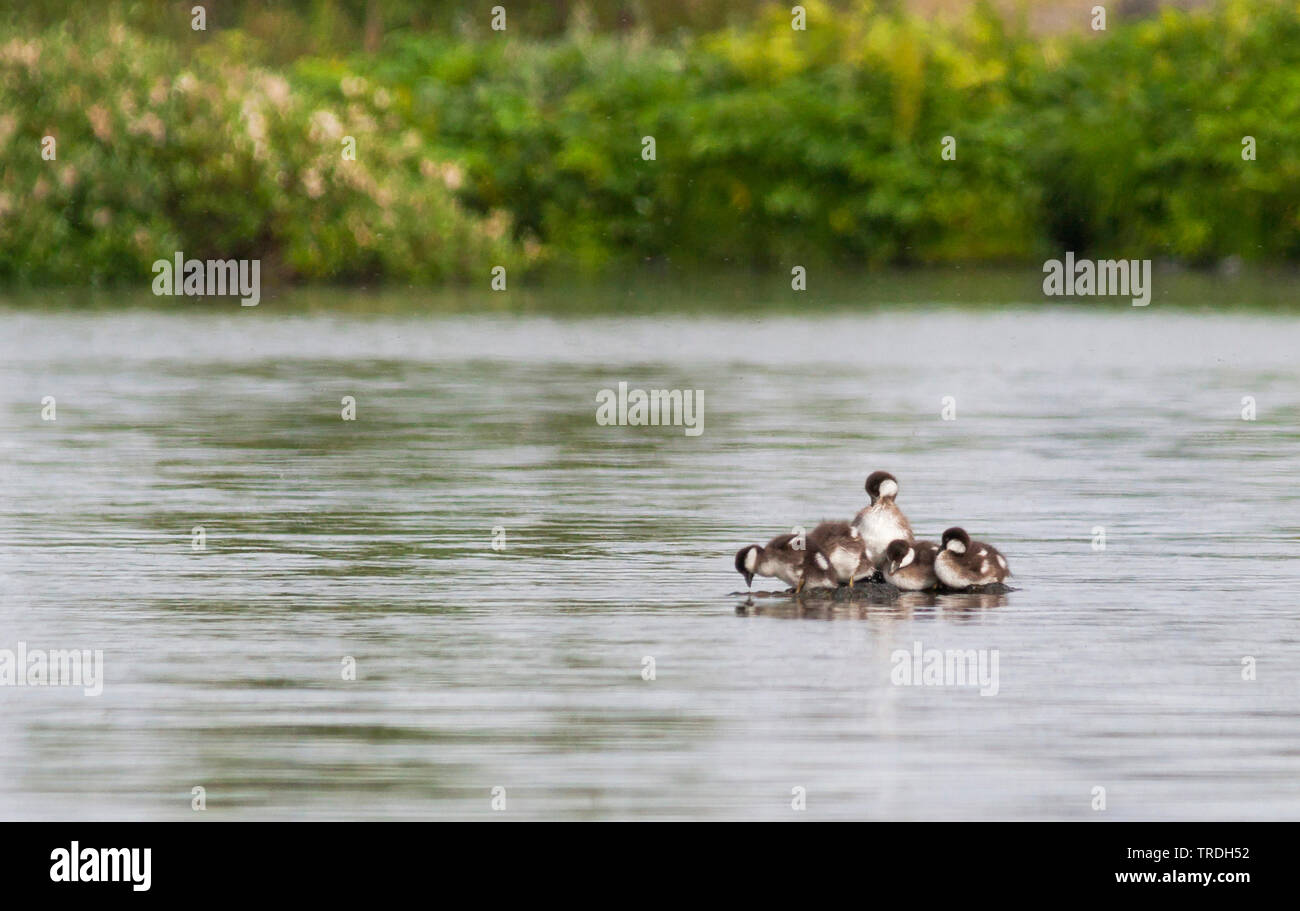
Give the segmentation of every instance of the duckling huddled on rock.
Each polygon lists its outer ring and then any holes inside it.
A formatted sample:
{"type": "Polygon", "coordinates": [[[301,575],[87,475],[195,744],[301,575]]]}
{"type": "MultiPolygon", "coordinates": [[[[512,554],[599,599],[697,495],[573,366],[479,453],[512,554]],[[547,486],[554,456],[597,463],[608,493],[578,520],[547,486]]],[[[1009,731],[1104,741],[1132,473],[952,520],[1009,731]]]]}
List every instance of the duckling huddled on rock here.
{"type": "Polygon", "coordinates": [[[946,529],[939,544],[915,540],[910,523],[896,503],[900,488],[897,479],[887,471],[874,471],[868,476],[864,487],[871,501],[850,522],[822,521],[805,537],[796,533],[775,536],[766,546],[748,545],[736,553],[735,566],[751,588],[754,575],[778,578],[790,585],[796,595],[806,590],[833,590],[845,585],[852,591],[856,582],[878,579],[901,591],[950,590],[962,591],[1003,582],[1011,573],[1005,557],[991,545],[972,540],[960,526],[946,529]]]}
{"type": "MultiPolygon", "coordinates": [[[[863,539],[857,528],[849,522],[823,521],[816,526],[808,536],[809,551],[822,553],[828,560],[838,584],[847,583],[851,589],[855,580],[861,577],[866,554],[863,539]]],[[[868,576],[872,570],[867,569],[868,576]]]]}
{"type": "Polygon", "coordinates": [[[910,542],[897,538],[887,547],[885,565],[882,571],[885,581],[904,591],[921,591],[934,588],[938,583],[934,566],[940,548],[931,542],[910,542]]]}
{"type": "Polygon", "coordinates": [[[934,571],[939,581],[949,588],[960,589],[1002,582],[1011,574],[1006,560],[1002,554],[990,545],[974,540],[960,527],[946,529],[942,538],[942,549],[934,560],[934,571]]]}
{"type": "Polygon", "coordinates": [[[801,578],[794,591],[798,594],[805,590],[837,590],[841,584],[839,574],[824,551],[813,544],[808,550],[802,569],[801,578]]]}

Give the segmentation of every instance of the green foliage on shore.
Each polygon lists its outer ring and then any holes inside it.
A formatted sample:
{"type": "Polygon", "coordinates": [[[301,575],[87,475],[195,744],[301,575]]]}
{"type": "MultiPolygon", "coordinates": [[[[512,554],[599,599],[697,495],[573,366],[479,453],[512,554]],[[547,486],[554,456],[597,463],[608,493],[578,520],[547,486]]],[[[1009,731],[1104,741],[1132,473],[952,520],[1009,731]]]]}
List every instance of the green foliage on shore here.
{"type": "MultiPolygon", "coordinates": [[[[822,260],[854,265],[958,259],[1002,259],[1023,257],[1034,241],[1023,167],[991,125],[1008,102],[1005,78],[1020,48],[987,11],[954,33],[903,16],[881,14],[867,6],[848,18],[814,3],[808,5],[808,31],[793,31],[788,9],[774,8],[753,25],[670,45],[573,31],[563,42],[489,41],[469,43],[423,36],[393,39],[384,55],[351,60],[352,68],[391,92],[407,120],[467,166],[462,198],[476,209],[506,208],[513,214],[519,233],[538,239],[552,256],[590,266],[655,257],[682,263],[736,263],[761,266],[822,260]],[[940,159],[944,136],[957,139],[956,160],[940,159]],[[655,160],[643,157],[645,137],[654,137],[655,160]]],[[[303,61],[296,72],[327,94],[337,82],[332,72],[303,61]]]]}
{"type": "Polygon", "coordinates": [[[1139,254],[1197,264],[1229,257],[1295,262],[1300,254],[1300,3],[1231,1],[1203,14],[1164,13],[1157,19],[1119,28],[1107,38],[1066,44],[1059,65],[1034,68],[1017,94],[1012,114],[1028,125],[1023,155],[1030,164],[1029,177],[1041,195],[1038,232],[1063,248],[1139,254]],[[1254,140],[1255,160],[1242,160],[1247,136],[1254,140]]]}
{"type": "Polygon", "coordinates": [[[351,281],[379,278],[432,282],[478,273],[489,263],[527,264],[528,256],[512,239],[508,213],[471,214],[458,202],[440,174],[456,165],[438,160],[423,135],[371,106],[321,104],[280,74],[241,64],[235,47],[211,47],[185,58],[172,46],[116,25],[97,33],[57,30],[34,37],[6,37],[0,45],[0,279],[47,283],[137,282],[149,276],[151,264],[182,250],[188,258],[262,258],[265,272],[297,279],[351,281]],[[342,156],[345,135],[367,151],[352,162],[342,156]],[[46,136],[53,137],[53,161],[41,156],[46,136]]]}
{"type": "Polygon", "coordinates": [[[1083,19],[1076,34],[1031,38],[981,5],[956,26],[941,25],[865,2],[845,11],[810,1],[806,31],[793,31],[787,6],[770,7],[744,25],[690,36],[607,35],[576,26],[542,39],[518,29],[469,35],[389,30],[379,51],[304,57],[274,69],[241,29],[166,38],[127,25],[0,29],[0,279],[42,282],[141,280],[152,261],[182,249],[188,256],[261,258],[271,273],[302,280],[484,281],[492,265],[597,269],[653,260],[682,264],[774,267],[825,262],[848,266],[948,262],[1030,262],[1066,249],[1106,257],[1153,257],[1201,264],[1228,257],[1282,261],[1300,259],[1300,9],[1294,0],[1227,1],[1206,11],[1174,12],[1092,33],[1083,19]],[[56,137],[58,160],[41,160],[41,139],[56,137]],[[340,155],[344,136],[356,139],[356,162],[340,155]],[[1241,157],[1246,136],[1254,137],[1257,159],[1241,157]],[[955,159],[942,158],[945,136],[955,139],[955,159]],[[643,137],[654,137],[655,158],[643,158],[643,137]]]}

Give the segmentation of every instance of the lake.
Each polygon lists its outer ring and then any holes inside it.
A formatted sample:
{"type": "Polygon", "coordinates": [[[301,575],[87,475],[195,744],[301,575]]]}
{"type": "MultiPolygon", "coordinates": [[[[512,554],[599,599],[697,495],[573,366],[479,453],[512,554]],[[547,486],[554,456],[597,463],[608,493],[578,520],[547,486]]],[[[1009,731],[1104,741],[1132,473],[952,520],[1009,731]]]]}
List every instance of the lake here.
{"type": "Polygon", "coordinates": [[[471,312],[375,305],[359,290],[341,305],[186,304],[124,308],[0,306],[0,648],[102,650],[102,695],[67,686],[0,686],[0,817],[44,819],[1300,819],[1300,316],[1276,311],[1211,312],[1096,304],[970,309],[920,305],[771,311],[734,305],[701,313],[471,312]],[[747,596],[731,561],[739,546],[861,509],[865,474],[884,467],[900,479],[899,504],[927,540],[958,523],[1007,554],[1018,591],[996,596],[950,595],[831,605],[747,596]],[[702,430],[597,423],[597,393],[618,386],[702,392],[702,430]],[[899,652],[917,649],[996,655],[996,693],[967,684],[898,685],[899,652]]]}

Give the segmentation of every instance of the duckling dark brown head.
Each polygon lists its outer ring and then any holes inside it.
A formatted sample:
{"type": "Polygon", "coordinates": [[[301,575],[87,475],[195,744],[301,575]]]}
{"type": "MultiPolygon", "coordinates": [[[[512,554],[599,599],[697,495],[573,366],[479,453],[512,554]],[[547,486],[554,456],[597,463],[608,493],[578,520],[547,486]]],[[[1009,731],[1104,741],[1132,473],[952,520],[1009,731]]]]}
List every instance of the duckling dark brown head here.
{"type": "Polygon", "coordinates": [[[896,539],[888,545],[885,553],[886,559],[891,572],[896,572],[912,549],[912,545],[905,540],[901,539],[896,539]]]}
{"type": "Polygon", "coordinates": [[[958,554],[964,554],[969,550],[971,542],[970,536],[961,527],[951,527],[943,533],[940,549],[958,554]]]}
{"type": "Polygon", "coordinates": [[[737,552],[735,559],[735,567],[744,577],[748,588],[752,586],[752,581],[757,567],[761,549],[756,545],[748,545],[737,552]]]}
{"type": "Polygon", "coordinates": [[[873,505],[881,499],[891,499],[897,496],[899,489],[897,479],[887,471],[875,471],[868,476],[865,483],[865,489],[868,494],[873,505]]]}

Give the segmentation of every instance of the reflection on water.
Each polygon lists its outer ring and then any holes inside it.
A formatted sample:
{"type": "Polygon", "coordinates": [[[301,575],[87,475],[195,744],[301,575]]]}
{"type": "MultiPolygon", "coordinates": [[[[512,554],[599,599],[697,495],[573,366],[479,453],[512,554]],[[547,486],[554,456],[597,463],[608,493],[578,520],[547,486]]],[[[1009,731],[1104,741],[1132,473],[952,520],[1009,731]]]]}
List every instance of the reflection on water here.
{"type": "Polygon", "coordinates": [[[1009,601],[1009,593],[936,593],[932,591],[902,592],[888,598],[872,598],[831,600],[788,597],[782,596],[764,598],[762,593],[746,597],[736,609],[737,615],[796,618],[859,619],[870,617],[909,617],[929,611],[957,622],[980,611],[1006,605],[1009,601]]]}
{"type": "Polygon", "coordinates": [[[103,649],[107,681],[98,699],[65,688],[0,686],[0,816],[191,818],[192,788],[206,788],[208,818],[492,818],[492,788],[505,787],[513,818],[791,818],[791,788],[807,788],[806,818],[1294,818],[1300,815],[1300,721],[1295,549],[1300,540],[1299,321],[1283,315],[1211,316],[1148,310],[884,311],[860,315],[576,318],[281,313],[269,302],[253,311],[0,312],[0,646],[103,649]],[[731,561],[738,546],[860,508],[865,473],[881,466],[899,475],[902,504],[922,538],[959,523],[1008,554],[1019,590],[1003,595],[904,594],[894,600],[827,604],[743,595],[731,561]],[[705,390],[705,432],[596,424],[595,393],[623,381],[634,387],[705,390]],[[920,647],[998,653],[999,691],[891,684],[891,653],[920,647]],[[357,420],[341,421],[342,397],[356,398],[357,420]],[[1241,420],[1244,396],[1257,401],[1258,420],[1241,420]],[[57,399],[57,420],[40,419],[45,396],[57,399]],[[940,419],[943,397],[955,397],[956,421],[940,419]],[[1107,810],[1092,810],[1093,788],[1106,787],[1107,810]]]}

